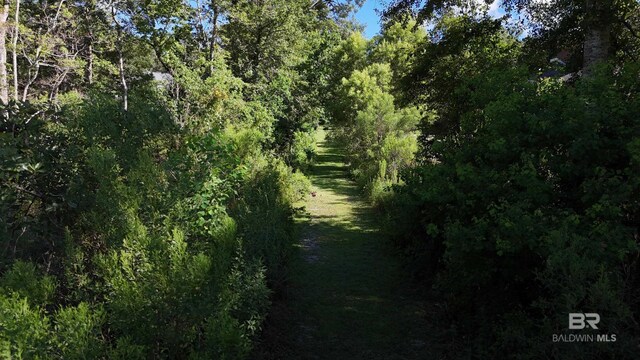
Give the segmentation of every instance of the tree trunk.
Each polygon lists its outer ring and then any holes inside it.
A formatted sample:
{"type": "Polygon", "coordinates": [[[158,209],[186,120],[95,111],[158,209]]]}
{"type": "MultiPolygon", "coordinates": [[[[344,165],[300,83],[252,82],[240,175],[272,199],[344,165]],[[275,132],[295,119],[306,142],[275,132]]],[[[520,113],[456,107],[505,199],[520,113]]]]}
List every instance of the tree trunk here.
{"type": "Polygon", "coordinates": [[[59,91],[59,89],[62,84],[66,78],[69,72],[69,68],[63,70],[62,74],[59,75],[55,81],[52,87],[49,97],[49,101],[53,101],[57,98],[59,91]]]}
{"type": "Polygon", "coordinates": [[[93,85],[93,64],[94,58],[93,51],[92,40],[88,40],[87,53],[87,61],[86,65],[85,74],[86,80],[89,85],[93,85]]]}
{"type": "Polygon", "coordinates": [[[7,73],[7,52],[6,45],[7,23],[9,12],[9,0],[4,0],[2,10],[0,13],[0,100],[3,105],[7,105],[9,101],[9,97],[7,73]]]}
{"type": "Polygon", "coordinates": [[[611,22],[611,10],[604,0],[586,0],[585,33],[585,39],[583,45],[583,68],[586,73],[589,73],[597,63],[605,61],[609,58],[610,52],[611,22]]]}
{"type": "Polygon", "coordinates": [[[13,73],[13,81],[14,85],[13,94],[14,101],[17,103],[19,99],[18,96],[19,91],[18,86],[18,75],[17,52],[17,44],[19,33],[19,20],[20,0],[16,0],[16,4],[14,22],[14,29],[12,41],[13,73]]]}
{"type": "Polygon", "coordinates": [[[93,26],[92,22],[98,20],[92,15],[96,12],[95,7],[95,1],[86,1],[83,11],[83,25],[86,32],[84,38],[84,44],[86,47],[86,52],[85,77],[85,82],[89,85],[93,85],[93,79],[94,73],[93,69],[94,65],[94,51],[93,44],[94,46],[93,26]]]}
{"type": "Polygon", "coordinates": [[[116,26],[117,34],[116,45],[118,56],[118,65],[121,85],[122,87],[122,93],[123,109],[126,113],[128,110],[128,86],[126,81],[124,64],[123,47],[122,36],[123,38],[123,31],[122,26],[117,20],[115,7],[112,7],[112,17],[114,22],[116,26]]]}
{"type": "Polygon", "coordinates": [[[125,112],[128,111],[128,87],[125,76],[124,64],[124,60],[121,45],[119,45],[118,53],[119,59],[119,71],[123,94],[123,109],[125,112]]]}
{"type": "Polygon", "coordinates": [[[607,60],[609,56],[610,38],[611,31],[609,27],[600,27],[598,28],[594,28],[588,29],[585,35],[584,50],[584,67],[587,71],[592,69],[594,65],[599,62],[607,60]]]}
{"type": "Polygon", "coordinates": [[[39,74],[40,64],[41,45],[36,50],[36,55],[33,73],[29,67],[28,74],[28,79],[23,89],[22,102],[26,102],[30,86],[34,83],[39,74]]]}

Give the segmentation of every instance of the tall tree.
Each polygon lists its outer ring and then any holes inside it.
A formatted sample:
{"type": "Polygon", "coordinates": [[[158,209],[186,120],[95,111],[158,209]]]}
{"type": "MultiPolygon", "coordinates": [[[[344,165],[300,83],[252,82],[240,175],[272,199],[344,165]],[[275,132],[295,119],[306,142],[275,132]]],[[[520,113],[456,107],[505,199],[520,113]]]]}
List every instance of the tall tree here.
{"type": "Polygon", "coordinates": [[[119,3],[113,2],[109,5],[111,5],[111,11],[112,19],[117,35],[115,44],[118,60],[118,69],[122,92],[122,105],[124,112],[128,111],[128,93],[129,89],[125,73],[124,56],[123,49],[124,26],[119,18],[118,7],[119,3]]]}
{"type": "MultiPolygon", "coordinates": [[[[638,12],[640,8],[639,2],[633,0],[555,0],[549,1],[527,0],[497,0],[507,11],[517,11],[527,16],[540,31],[544,32],[562,24],[567,20],[575,27],[577,21],[582,39],[583,61],[583,67],[587,70],[591,69],[595,63],[608,59],[613,52],[611,48],[611,38],[615,35],[613,30],[616,25],[624,24],[628,13],[638,12]]],[[[384,13],[385,18],[395,18],[408,12],[415,13],[421,21],[431,19],[454,7],[476,2],[472,0],[396,0],[384,13]]]]}
{"type": "Polygon", "coordinates": [[[244,0],[238,2],[230,9],[229,22],[225,28],[225,35],[229,45],[231,66],[236,75],[251,83],[255,83],[262,79],[270,80],[274,78],[278,69],[284,66],[296,65],[296,52],[300,47],[304,38],[304,26],[308,2],[299,0],[283,3],[271,0],[257,2],[244,0]]]}
{"type": "Polygon", "coordinates": [[[30,97],[33,86],[40,82],[44,85],[36,89],[40,95],[47,93],[50,99],[56,98],[60,86],[68,80],[70,74],[74,73],[75,69],[79,66],[78,57],[80,50],[80,39],[77,35],[78,28],[74,12],[75,8],[65,0],[60,0],[52,3],[46,2],[25,2],[22,21],[24,30],[17,40],[21,43],[22,59],[26,67],[26,79],[23,83],[22,92],[22,102],[26,101],[30,97]]]}
{"type": "Polygon", "coordinates": [[[20,4],[20,0],[16,0],[14,16],[14,28],[12,38],[12,48],[13,82],[13,97],[15,102],[17,102],[19,98],[18,91],[19,93],[18,84],[18,76],[17,45],[19,34],[19,24],[20,4]]]}
{"type": "Polygon", "coordinates": [[[4,105],[8,104],[9,98],[8,92],[7,69],[6,64],[7,60],[6,37],[8,25],[7,21],[9,14],[10,0],[3,0],[3,5],[2,9],[0,13],[0,100],[4,105]]]}

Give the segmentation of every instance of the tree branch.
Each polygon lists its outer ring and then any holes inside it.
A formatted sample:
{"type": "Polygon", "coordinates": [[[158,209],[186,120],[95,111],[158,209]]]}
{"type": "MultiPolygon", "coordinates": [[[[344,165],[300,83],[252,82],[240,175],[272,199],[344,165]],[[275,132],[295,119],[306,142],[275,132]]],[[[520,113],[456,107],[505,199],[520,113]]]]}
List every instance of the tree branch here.
{"type": "Polygon", "coordinates": [[[640,39],[640,35],[638,35],[638,34],[632,26],[627,20],[622,20],[622,24],[629,30],[632,36],[638,39],[640,39]]]}

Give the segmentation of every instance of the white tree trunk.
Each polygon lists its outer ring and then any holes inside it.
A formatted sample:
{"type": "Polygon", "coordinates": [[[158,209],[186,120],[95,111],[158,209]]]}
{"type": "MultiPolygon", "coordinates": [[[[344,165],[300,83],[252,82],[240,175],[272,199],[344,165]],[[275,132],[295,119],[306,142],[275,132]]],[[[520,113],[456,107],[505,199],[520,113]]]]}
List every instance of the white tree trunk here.
{"type": "Polygon", "coordinates": [[[119,71],[123,94],[123,109],[125,112],[128,111],[128,87],[125,76],[124,61],[123,53],[122,52],[121,45],[119,45],[119,52],[118,50],[119,58],[119,71]]]}
{"type": "Polygon", "coordinates": [[[40,64],[41,45],[36,50],[36,55],[34,63],[34,70],[28,69],[28,79],[26,83],[23,88],[22,102],[26,102],[28,96],[28,92],[30,87],[36,80],[39,74],[40,64]]]}
{"type": "Polygon", "coordinates": [[[116,46],[118,54],[118,63],[120,79],[122,87],[123,109],[126,113],[128,110],[128,86],[126,81],[125,72],[124,62],[123,47],[123,26],[119,23],[116,15],[116,11],[114,6],[112,6],[112,17],[114,22],[116,26],[117,33],[116,46]]]}
{"type": "Polygon", "coordinates": [[[90,86],[93,84],[93,66],[94,58],[93,51],[92,40],[91,40],[88,45],[87,61],[86,70],[86,80],[90,86]]]}
{"type": "Polygon", "coordinates": [[[13,97],[15,102],[18,102],[19,99],[18,96],[19,91],[18,86],[18,76],[17,53],[17,44],[19,33],[19,20],[20,0],[16,0],[16,4],[14,22],[14,29],[12,41],[13,73],[13,83],[14,81],[13,97]]]}
{"type": "Polygon", "coordinates": [[[8,104],[9,100],[8,89],[7,64],[6,34],[7,36],[7,21],[9,13],[9,0],[4,0],[2,10],[0,13],[0,100],[4,106],[5,105],[8,104]]]}

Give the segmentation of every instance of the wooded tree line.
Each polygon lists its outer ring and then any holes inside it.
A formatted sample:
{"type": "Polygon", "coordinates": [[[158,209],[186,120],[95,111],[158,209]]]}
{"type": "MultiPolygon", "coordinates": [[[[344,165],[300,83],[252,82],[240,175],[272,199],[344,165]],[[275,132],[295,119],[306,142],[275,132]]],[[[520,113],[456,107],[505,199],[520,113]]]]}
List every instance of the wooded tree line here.
{"type": "Polygon", "coordinates": [[[640,285],[639,249],[640,205],[640,168],[638,146],[640,135],[640,36],[640,5],[635,1],[505,1],[501,4],[510,12],[500,19],[487,16],[488,5],[476,2],[400,0],[387,7],[382,33],[368,42],[355,32],[336,47],[345,73],[334,79],[335,106],[330,107],[338,136],[346,148],[353,173],[388,223],[388,232],[405,254],[407,271],[429,289],[436,309],[430,320],[445,325],[431,338],[437,358],[542,359],[631,359],[637,357],[640,331],[638,326],[640,285]],[[617,334],[617,343],[553,343],[552,334],[568,334],[568,313],[592,311],[601,315],[598,333],[617,334]]]}
{"type": "Polygon", "coordinates": [[[294,203],[305,197],[309,184],[303,173],[313,161],[315,128],[328,121],[336,141],[344,145],[353,175],[387,221],[392,239],[405,254],[407,273],[433,292],[442,329],[432,347],[444,358],[634,358],[638,348],[638,245],[640,170],[640,13],[636,0],[504,1],[504,6],[528,21],[488,18],[485,5],[474,1],[396,1],[385,10],[382,34],[367,41],[348,16],[362,1],[302,0],[16,1],[5,0],[0,17],[0,96],[3,106],[0,137],[0,358],[248,358],[274,298],[287,284],[287,264],[292,256],[294,203]],[[598,312],[602,331],[619,334],[616,344],[553,344],[550,334],[565,332],[569,312],[598,312]],[[563,51],[562,61],[548,62],[563,51]]]}
{"type": "Polygon", "coordinates": [[[308,181],[301,172],[311,161],[314,143],[312,131],[325,116],[321,93],[329,75],[329,50],[355,26],[345,18],[355,4],[348,1],[164,1],[21,1],[4,1],[0,39],[0,98],[3,104],[0,153],[0,358],[121,359],[150,358],[247,358],[258,336],[272,299],[285,285],[293,241],[292,205],[307,193],[308,181]]]}

